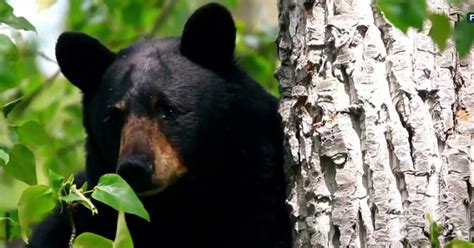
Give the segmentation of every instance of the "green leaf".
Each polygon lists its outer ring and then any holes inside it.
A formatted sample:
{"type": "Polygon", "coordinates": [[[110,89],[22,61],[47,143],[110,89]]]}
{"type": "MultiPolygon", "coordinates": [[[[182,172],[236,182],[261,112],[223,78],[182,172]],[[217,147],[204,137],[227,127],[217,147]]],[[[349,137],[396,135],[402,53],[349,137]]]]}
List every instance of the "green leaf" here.
{"type": "Polygon", "coordinates": [[[36,32],[36,30],[34,26],[25,18],[21,16],[19,17],[12,15],[8,18],[1,20],[0,21],[15,29],[23,29],[23,30],[36,32]]]}
{"type": "Polygon", "coordinates": [[[423,25],[423,22],[426,16],[426,4],[425,0],[377,0],[376,4],[383,13],[387,20],[391,22],[394,26],[398,28],[404,32],[406,32],[409,27],[414,27],[418,29],[421,29],[423,25]]]}
{"type": "Polygon", "coordinates": [[[64,177],[61,175],[51,170],[49,170],[49,184],[54,192],[59,195],[61,191],[61,187],[64,180],[64,177]]]}
{"type": "MultiPolygon", "coordinates": [[[[50,147],[54,147],[54,143],[52,140],[42,127],[36,122],[32,121],[28,121],[21,126],[13,128],[18,136],[18,141],[22,144],[32,149],[36,152],[36,155],[42,155],[44,158],[45,154],[41,152],[50,147]]],[[[49,170],[45,163],[38,163],[36,170],[36,178],[39,184],[48,184],[49,178],[49,170]]]]}
{"type": "Polygon", "coordinates": [[[26,183],[26,184],[33,185],[37,183],[36,175],[35,160],[34,154],[25,146],[21,144],[17,144],[9,151],[10,158],[9,163],[5,165],[5,171],[17,179],[26,183]]]}
{"type": "Polygon", "coordinates": [[[132,189],[126,182],[126,181],[116,174],[105,174],[99,179],[99,183],[95,188],[92,194],[93,198],[106,204],[112,207],[118,211],[123,210],[124,212],[136,215],[150,222],[150,218],[148,213],[141,202],[132,189]]]}
{"type": "Polygon", "coordinates": [[[117,226],[116,236],[114,242],[114,248],[132,248],[134,247],[132,239],[126,223],[124,211],[119,211],[117,226]]]}
{"type": "Polygon", "coordinates": [[[16,106],[22,101],[22,98],[18,98],[14,100],[9,102],[4,105],[3,104],[2,110],[3,114],[5,117],[5,119],[8,115],[13,109],[16,106]]]}
{"type": "Polygon", "coordinates": [[[27,121],[21,126],[16,128],[16,131],[19,137],[19,141],[24,144],[30,147],[51,146],[52,146],[52,140],[40,124],[34,121],[27,121]]]}
{"type": "Polygon", "coordinates": [[[93,233],[89,233],[87,232],[80,235],[76,238],[73,244],[73,248],[133,248],[133,242],[125,220],[125,215],[123,211],[119,211],[118,219],[117,224],[116,236],[114,242],[106,238],[93,233]]]}
{"type": "Polygon", "coordinates": [[[20,75],[17,74],[18,69],[18,65],[16,63],[20,57],[17,49],[14,43],[6,35],[0,34],[0,92],[7,89],[17,86],[20,81],[20,75]]]}
{"type": "Polygon", "coordinates": [[[73,248],[113,248],[114,246],[113,241],[93,233],[86,232],[81,234],[75,239],[75,240],[73,244],[73,248]]]}
{"type": "Polygon", "coordinates": [[[0,149],[0,165],[3,166],[6,164],[8,164],[9,160],[10,156],[9,158],[8,152],[7,154],[3,149],[0,149]]]}
{"type": "Polygon", "coordinates": [[[472,23],[468,23],[465,19],[461,21],[455,23],[454,37],[455,35],[456,48],[461,57],[465,57],[469,52],[474,41],[474,26],[472,23]]]}
{"type": "Polygon", "coordinates": [[[9,5],[4,1],[0,1],[0,23],[3,23],[12,27],[12,28],[25,30],[28,31],[32,31],[36,32],[36,30],[34,26],[27,20],[23,17],[18,17],[13,14],[13,10],[11,6],[9,5]]]}
{"type": "Polygon", "coordinates": [[[88,188],[88,182],[86,182],[88,181],[84,182],[80,189],[78,189],[82,192],[85,192],[88,188]]]}
{"type": "Polygon", "coordinates": [[[455,239],[451,241],[444,247],[447,248],[474,248],[474,243],[470,242],[466,240],[455,239]]]}
{"type": "Polygon", "coordinates": [[[0,34],[0,53],[1,55],[5,55],[7,56],[9,61],[14,61],[18,60],[20,56],[15,44],[13,43],[9,37],[3,34],[0,34]]]}
{"type": "Polygon", "coordinates": [[[1,22],[13,28],[17,29],[21,29],[27,31],[32,31],[36,32],[36,30],[35,28],[26,18],[22,17],[17,17],[13,15],[12,15],[5,19],[0,19],[0,23],[1,22]]]}
{"type": "Polygon", "coordinates": [[[448,17],[446,15],[442,14],[432,14],[431,13],[430,18],[432,25],[429,34],[440,49],[443,50],[446,48],[447,40],[448,39],[451,32],[451,28],[448,17]]]}
{"type": "Polygon", "coordinates": [[[55,208],[56,204],[56,199],[52,190],[50,187],[43,185],[35,185],[28,188],[23,192],[21,197],[18,203],[18,209],[19,221],[21,228],[22,237],[24,241],[28,243],[29,226],[42,220],[55,208]]]}
{"type": "Polygon", "coordinates": [[[431,215],[428,212],[425,217],[428,221],[430,225],[430,237],[431,247],[436,248],[441,248],[441,245],[439,241],[439,237],[443,229],[440,225],[439,225],[433,220],[431,215]]]}

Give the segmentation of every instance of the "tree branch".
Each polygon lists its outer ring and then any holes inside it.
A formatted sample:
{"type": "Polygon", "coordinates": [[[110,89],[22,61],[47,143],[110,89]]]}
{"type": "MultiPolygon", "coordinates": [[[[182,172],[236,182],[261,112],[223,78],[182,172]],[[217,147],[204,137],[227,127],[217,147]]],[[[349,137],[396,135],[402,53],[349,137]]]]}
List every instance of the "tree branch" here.
{"type": "Polygon", "coordinates": [[[69,205],[68,208],[68,214],[71,226],[71,233],[69,241],[69,248],[73,248],[73,244],[76,236],[76,228],[73,215],[73,206],[69,205]]]}
{"type": "Polygon", "coordinates": [[[46,55],[45,53],[41,52],[37,52],[37,55],[42,58],[49,62],[56,64],[57,64],[57,61],[46,55]]]}
{"type": "Polygon", "coordinates": [[[157,19],[156,19],[153,27],[149,34],[146,35],[146,38],[149,38],[154,37],[160,28],[165,22],[167,18],[168,18],[175,6],[177,2],[177,0],[169,0],[167,5],[163,7],[163,9],[157,19]]]}

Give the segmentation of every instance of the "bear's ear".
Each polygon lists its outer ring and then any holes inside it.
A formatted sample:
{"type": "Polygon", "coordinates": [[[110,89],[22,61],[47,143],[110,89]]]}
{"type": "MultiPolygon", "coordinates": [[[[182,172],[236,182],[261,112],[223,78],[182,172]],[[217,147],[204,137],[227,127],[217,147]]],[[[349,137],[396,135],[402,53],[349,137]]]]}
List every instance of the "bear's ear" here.
{"type": "Polygon", "coordinates": [[[216,3],[211,3],[203,6],[194,12],[190,18],[186,22],[181,39],[181,44],[180,49],[182,54],[198,64],[218,72],[225,72],[232,68],[234,61],[234,55],[236,32],[235,25],[231,13],[223,6],[216,3]]]}
{"type": "Polygon", "coordinates": [[[109,50],[96,39],[89,36],[83,33],[77,32],[64,32],[59,37],[56,46],[56,58],[62,73],[70,82],[79,88],[82,92],[86,93],[94,89],[100,82],[105,71],[113,61],[115,57],[115,54],[109,50]]]}

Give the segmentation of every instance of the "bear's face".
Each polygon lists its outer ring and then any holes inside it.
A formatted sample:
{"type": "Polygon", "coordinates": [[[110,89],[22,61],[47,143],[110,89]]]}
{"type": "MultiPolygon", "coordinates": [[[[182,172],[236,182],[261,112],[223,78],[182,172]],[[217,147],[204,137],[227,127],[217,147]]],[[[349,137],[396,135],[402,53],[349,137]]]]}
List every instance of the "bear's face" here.
{"type": "MultiPolygon", "coordinates": [[[[233,58],[235,43],[235,27],[230,13],[222,6],[215,4],[209,4],[198,9],[188,20],[181,38],[173,38],[158,40],[143,40],[115,54],[109,50],[95,39],[81,33],[66,32],[61,35],[56,46],[56,56],[61,70],[66,77],[84,93],[84,123],[88,137],[87,143],[89,154],[88,159],[95,159],[95,166],[100,166],[101,173],[118,172],[140,195],[151,195],[164,189],[190,170],[205,150],[209,130],[217,130],[225,125],[227,112],[229,94],[226,89],[226,75],[234,69],[233,58]]],[[[88,178],[94,183],[97,178],[88,178]]]]}

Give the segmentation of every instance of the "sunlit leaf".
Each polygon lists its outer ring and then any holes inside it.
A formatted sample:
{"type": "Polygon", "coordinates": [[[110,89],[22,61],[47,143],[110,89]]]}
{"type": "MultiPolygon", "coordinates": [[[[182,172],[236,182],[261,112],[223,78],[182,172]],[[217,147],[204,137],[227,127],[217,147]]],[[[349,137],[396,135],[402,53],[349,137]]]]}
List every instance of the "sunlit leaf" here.
{"type": "Polygon", "coordinates": [[[37,0],[36,6],[37,4],[37,9],[40,10],[40,11],[48,8],[56,2],[56,0],[37,0]]]}
{"type": "Polygon", "coordinates": [[[474,248],[474,243],[470,242],[466,240],[455,239],[451,241],[444,247],[447,248],[474,248]]]}
{"type": "Polygon", "coordinates": [[[441,245],[439,240],[439,236],[440,236],[443,229],[442,227],[435,222],[430,214],[429,213],[425,216],[429,223],[430,227],[430,241],[433,248],[441,248],[441,245]]]}
{"type": "Polygon", "coordinates": [[[56,199],[52,190],[50,187],[43,185],[35,185],[28,188],[23,192],[21,197],[18,203],[18,209],[19,221],[21,228],[22,237],[25,242],[28,242],[28,238],[30,225],[38,222],[44,219],[48,214],[52,212],[56,205],[56,199]]]}
{"type": "Polygon", "coordinates": [[[446,46],[448,37],[451,33],[451,29],[448,17],[446,15],[442,14],[433,14],[428,18],[430,18],[432,25],[429,34],[432,38],[433,40],[441,50],[444,50],[446,46]]]}
{"type": "Polygon", "coordinates": [[[114,248],[114,246],[113,241],[93,233],[86,232],[81,234],[75,239],[75,240],[73,244],[73,248],[114,248]]]}
{"type": "Polygon", "coordinates": [[[421,29],[423,25],[423,22],[426,16],[426,4],[425,0],[377,0],[376,4],[383,13],[387,20],[391,22],[395,26],[404,32],[406,32],[409,27],[414,27],[418,29],[421,29]]]}
{"type": "Polygon", "coordinates": [[[21,144],[16,144],[9,152],[10,158],[8,163],[4,167],[6,172],[11,175],[17,179],[26,183],[30,185],[33,185],[37,183],[36,174],[36,170],[35,166],[36,164],[34,154],[25,146],[21,144]]]}
{"type": "Polygon", "coordinates": [[[86,182],[88,181],[84,182],[80,189],[78,189],[82,192],[85,192],[88,188],[88,182],[86,182]]]}
{"type": "Polygon", "coordinates": [[[99,182],[92,194],[93,198],[106,204],[112,207],[118,211],[123,210],[124,212],[136,215],[150,222],[150,218],[148,213],[141,202],[132,189],[126,182],[126,181],[116,174],[104,174],[99,180],[99,182]]]}
{"type": "Polygon", "coordinates": [[[0,149],[0,165],[3,166],[8,163],[10,158],[7,152],[6,152],[2,149],[0,149]]]}
{"type": "Polygon", "coordinates": [[[12,27],[16,29],[20,29],[28,31],[32,31],[36,32],[35,28],[28,20],[23,17],[18,17],[13,14],[13,10],[11,6],[6,3],[5,1],[0,1],[0,23],[3,23],[12,27]]]}
{"type": "Polygon", "coordinates": [[[116,236],[114,242],[114,248],[132,248],[134,247],[132,239],[126,223],[124,211],[119,211],[117,226],[116,236]]]}

